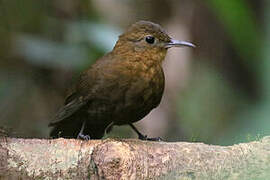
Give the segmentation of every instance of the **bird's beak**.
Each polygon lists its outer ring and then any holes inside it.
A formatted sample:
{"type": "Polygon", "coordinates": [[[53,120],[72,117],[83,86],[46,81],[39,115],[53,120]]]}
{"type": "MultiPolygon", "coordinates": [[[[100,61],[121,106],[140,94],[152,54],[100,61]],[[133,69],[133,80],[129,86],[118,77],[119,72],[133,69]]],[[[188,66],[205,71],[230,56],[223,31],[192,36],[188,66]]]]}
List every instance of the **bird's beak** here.
{"type": "Polygon", "coordinates": [[[195,48],[196,46],[193,44],[189,42],[176,40],[171,39],[171,41],[170,42],[165,44],[165,48],[177,47],[181,47],[186,46],[187,47],[191,47],[195,48]]]}

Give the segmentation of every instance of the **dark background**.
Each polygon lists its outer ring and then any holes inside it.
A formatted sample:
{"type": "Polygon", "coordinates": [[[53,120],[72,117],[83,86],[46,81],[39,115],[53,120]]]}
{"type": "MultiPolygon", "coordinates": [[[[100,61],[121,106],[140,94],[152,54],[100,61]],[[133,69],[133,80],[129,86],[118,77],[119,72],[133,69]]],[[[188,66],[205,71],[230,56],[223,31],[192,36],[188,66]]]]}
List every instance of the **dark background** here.
{"type": "MultiPolygon", "coordinates": [[[[177,48],[169,50],[164,63],[164,67],[166,78],[166,88],[160,107],[154,110],[143,120],[136,124],[142,131],[150,136],[160,136],[169,141],[199,141],[216,144],[230,144],[255,140],[270,134],[270,82],[270,3],[266,0],[165,0],[80,0],[56,0],[52,1],[42,0],[0,0],[0,126],[18,137],[48,137],[49,129],[47,125],[64,101],[67,88],[80,72],[93,63],[96,59],[112,49],[118,37],[127,26],[139,20],[148,20],[161,24],[174,39],[190,41],[197,45],[197,49],[177,48]]],[[[116,127],[108,137],[136,137],[129,127],[116,127]]]]}

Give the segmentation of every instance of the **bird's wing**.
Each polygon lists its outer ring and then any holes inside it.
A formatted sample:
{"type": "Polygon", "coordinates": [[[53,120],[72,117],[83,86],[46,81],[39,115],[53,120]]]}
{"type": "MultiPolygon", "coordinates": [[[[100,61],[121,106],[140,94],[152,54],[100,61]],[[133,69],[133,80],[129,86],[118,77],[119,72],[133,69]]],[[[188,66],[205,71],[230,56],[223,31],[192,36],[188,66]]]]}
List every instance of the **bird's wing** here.
{"type": "MultiPolygon", "coordinates": [[[[54,118],[50,123],[49,126],[54,126],[52,125],[56,124],[61,121],[69,117],[77,111],[88,102],[83,99],[83,96],[76,97],[75,94],[73,97],[72,95],[67,98],[72,98],[73,99],[69,99],[69,101],[69,102],[62,107],[56,114],[54,118]]],[[[66,100],[67,101],[68,99],[66,100]]]]}
{"type": "MultiPolygon", "coordinates": [[[[84,72],[80,74],[80,75],[76,85],[75,83],[70,89],[69,88],[68,95],[65,100],[64,106],[58,111],[53,119],[49,124],[49,126],[52,126],[60,122],[69,117],[79,110],[90,101],[88,100],[91,99],[91,93],[89,93],[89,92],[93,86],[94,88],[97,83],[96,77],[97,77],[98,72],[95,71],[95,68],[90,68],[84,72]]],[[[101,62],[104,57],[100,58],[101,62]]],[[[99,64],[100,60],[95,64],[99,64]]]]}
{"type": "MultiPolygon", "coordinates": [[[[66,97],[65,102],[63,107],[61,107],[52,120],[49,124],[49,126],[52,126],[60,122],[69,117],[79,110],[85,105],[86,105],[89,99],[88,100],[87,94],[83,93],[85,90],[77,85],[83,81],[88,81],[84,79],[86,78],[87,71],[84,71],[79,77],[79,81],[70,88],[66,97]]],[[[94,81],[93,77],[88,77],[90,81],[94,81]]]]}

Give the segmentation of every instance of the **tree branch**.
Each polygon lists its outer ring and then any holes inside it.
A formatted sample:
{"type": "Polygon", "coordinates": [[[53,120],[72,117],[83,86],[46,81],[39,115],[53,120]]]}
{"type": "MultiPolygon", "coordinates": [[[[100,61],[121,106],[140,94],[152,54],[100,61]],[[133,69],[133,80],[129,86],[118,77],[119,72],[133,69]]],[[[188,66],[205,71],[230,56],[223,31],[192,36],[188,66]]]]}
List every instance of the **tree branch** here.
{"type": "Polygon", "coordinates": [[[131,139],[113,139],[85,141],[70,139],[57,139],[53,140],[41,139],[26,139],[4,138],[0,138],[0,179],[9,179],[13,178],[26,179],[43,179],[46,177],[50,179],[58,178],[67,179],[182,179],[244,179],[265,178],[270,177],[270,137],[266,137],[259,141],[224,147],[220,146],[207,145],[202,143],[193,143],[179,142],[175,143],[142,141],[131,139]]]}

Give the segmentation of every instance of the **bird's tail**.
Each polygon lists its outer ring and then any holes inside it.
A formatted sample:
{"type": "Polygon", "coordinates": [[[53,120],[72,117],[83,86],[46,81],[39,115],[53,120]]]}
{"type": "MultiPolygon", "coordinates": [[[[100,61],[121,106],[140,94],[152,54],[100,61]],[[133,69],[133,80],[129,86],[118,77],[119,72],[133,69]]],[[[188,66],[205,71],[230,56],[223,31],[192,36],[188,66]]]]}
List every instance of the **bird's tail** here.
{"type": "MultiPolygon", "coordinates": [[[[68,138],[77,138],[78,135],[82,127],[83,121],[77,121],[71,118],[68,118],[60,122],[48,124],[50,125],[48,126],[52,126],[53,128],[50,133],[50,137],[55,138],[61,138],[59,137],[68,138]]],[[[105,130],[108,125],[106,124],[92,124],[86,123],[85,130],[84,128],[83,134],[85,135],[89,135],[91,139],[101,139],[104,135],[105,130]]]]}
{"type": "Polygon", "coordinates": [[[54,124],[50,124],[48,125],[53,127],[53,128],[50,133],[50,137],[55,138],[61,138],[59,137],[68,138],[77,138],[77,136],[80,131],[80,123],[73,123],[62,121],[54,124]]]}

